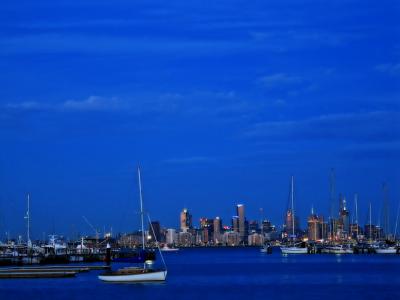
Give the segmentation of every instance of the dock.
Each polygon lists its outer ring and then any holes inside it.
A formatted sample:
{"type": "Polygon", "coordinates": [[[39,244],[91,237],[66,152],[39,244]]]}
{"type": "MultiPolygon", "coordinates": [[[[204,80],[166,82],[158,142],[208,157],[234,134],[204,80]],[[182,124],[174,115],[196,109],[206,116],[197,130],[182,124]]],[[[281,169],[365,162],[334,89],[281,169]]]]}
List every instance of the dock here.
{"type": "Polygon", "coordinates": [[[39,278],[58,278],[75,277],[79,273],[84,272],[88,272],[91,270],[105,270],[110,269],[110,266],[98,265],[93,266],[54,266],[32,267],[20,267],[4,268],[0,268],[0,279],[6,279],[39,278]]]}

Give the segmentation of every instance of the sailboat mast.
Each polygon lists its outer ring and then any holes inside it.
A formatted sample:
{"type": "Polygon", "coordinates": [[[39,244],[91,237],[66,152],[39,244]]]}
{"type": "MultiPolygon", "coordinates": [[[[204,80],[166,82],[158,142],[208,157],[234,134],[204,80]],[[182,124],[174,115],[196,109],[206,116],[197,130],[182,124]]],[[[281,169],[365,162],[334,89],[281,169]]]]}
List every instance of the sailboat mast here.
{"type": "Polygon", "coordinates": [[[30,247],[30,216],[30,195],[28,192],[27,197],[27,213],[25,218],[27,219],[27,246],[30,247]]]}
{"type": "Polygon", "coordinates": [[[358,226],[358,194],[356,193],[354,197],[356,198],[354,198],[355,204],[355,219],[356,217],[355,223],[357,227],[356,230],[357,236],[357,240],[358,238],[359,231],[358,226]]]}
{"type": "Polygon", "coordinates": [[[372,216],[371,212],[372,206],[371,208],[371,203],[370,201],[369,214],[369,225],[370,241],[371,244],[372,240],[372,223],[371,225],[372,221],[372,216]]]}
{"type": "Polygon", "coordinates": [[[142,239],[142,248],[144,251],[145,247],[145,243],[144,226],[144,219],[143,202],[142,193],[141,176],[140,168],[139,165],[137,169],[138,173],[138,182],[139,188],[140,206],[141,221],[142,239]]]}
{"type": "Polygon", "coordinates": [[[291,179],[291,202],[292,218],[292,234],[294,239],[295,233],[295,227],[294,229],[295,224],[294,205],[294,178],[292,174],[291,179]]]}
{"type": "Polygon", "coordinates": [[[399,216],[400,208],[400,202],[398,208],[397,213],[396,220],[395,229],[394,238],[396,241],[397,233],[397,229],[399,216]]]}

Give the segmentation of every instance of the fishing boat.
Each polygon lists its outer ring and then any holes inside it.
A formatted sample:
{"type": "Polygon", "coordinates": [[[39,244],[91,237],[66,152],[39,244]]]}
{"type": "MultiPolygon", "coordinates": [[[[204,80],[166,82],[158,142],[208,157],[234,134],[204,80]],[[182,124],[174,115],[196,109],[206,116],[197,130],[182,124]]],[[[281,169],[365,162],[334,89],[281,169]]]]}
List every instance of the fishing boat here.
{"type": "MultiPolygon", "coordinates": [[[[141,255],[138,262],[143,265],[136,267],[129,267],[120,269],[116,271],[112,271],[106,272],[98,276],[100,280],[108,282],[153,282],[166,281],[167,271],[166,265],[158,244],[158,241],[156,240],[157,249],[159,250],[160,256],[164,267],[161,269],[154,269],[152,266],[152,261],[146,260],[146,255],[141,255]]],[[[139,196],[140,202],[141,228],[142,232],[142,246],[141,253],[146,253],[146,249],[144,229],[144,215],[143,204],[142,189],[140,168],[138,167],[137,171],[138,173],[139,196]]],[[[154,236],[154,228],[150,226],[154,236]]],[[[151,226],[151,221],[148,215],[149,223],[151,226]]]]}
{"type": "Polygon", "coordinates": [[[295,231],[295,221],[294,200],[294,178],[292,175],[291,180],[290,198],[291,202],[291,210],[292,232],[292,236],[291,234],[292,243],[288,245],[282,246],[281,247],[282,254],[286,255],[289,254],[308,254],[308,250],[306,246],[305,248],[305,243],[295,243],[296,236],[295,231]]]}

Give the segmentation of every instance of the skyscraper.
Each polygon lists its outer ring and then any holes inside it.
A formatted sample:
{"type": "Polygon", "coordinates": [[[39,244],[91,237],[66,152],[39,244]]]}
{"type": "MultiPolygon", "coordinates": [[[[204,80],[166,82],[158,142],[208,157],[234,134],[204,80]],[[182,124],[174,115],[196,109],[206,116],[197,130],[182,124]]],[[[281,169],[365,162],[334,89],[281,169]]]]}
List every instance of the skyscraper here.
{"type": "Polygon", "coordinates": [[[247,242],[247,238],[246,225],[245,213],[245,209],[243,204],[238,204],[237,207],[237,214],[239,221],[239,233],[240,241],[243,242],[247,242]]]}
{"type": "Polygon", "coordinates": [[[201,218],[200,221],[200,227],[202,232],[201,234],[202,238],[201,239],[204,244],[210,244],[208,243],[212,242],[212,236],[214,224],[214,220],[213,219],[201,218]]]}
{"type": "Polygon", "coordinates": [[[350,224],[350,220],[349,211],[347,210],[346,201],[345,197],[341,196],[339,216],[338,227],[338,237],[341,239],[345,239],[349,236],[350,224]]]}
{"type": "Polygon", "coordinates": [[[184,208],[181,213],[180,216],[180,228],[182,232],[186,232],[190,229],[192,228],[192,216],[186,208],[184,208]]]}
{"type": "Polygon", "coordinates": [[[232,219],[232,231],[239,233],[239,217],[237,216],[233,216],[232,219]]]}
{"type": "Polygon", "coordinates": [[[319,216],[315,213],[313,208],[308,219],[308,239],[311,241],[315,241],[320,240],[323,238],[324,234],[324,226],[323,217],[319,216]]]}
{"type": "Polygon", "coordinates": [[[221,234],[222,228],[222,223],[220,217],[216,217],[214,220],[213,231],[214,229],[213,235],[214,243],[217,244],[221,242],[222,242],[221,234]]]}

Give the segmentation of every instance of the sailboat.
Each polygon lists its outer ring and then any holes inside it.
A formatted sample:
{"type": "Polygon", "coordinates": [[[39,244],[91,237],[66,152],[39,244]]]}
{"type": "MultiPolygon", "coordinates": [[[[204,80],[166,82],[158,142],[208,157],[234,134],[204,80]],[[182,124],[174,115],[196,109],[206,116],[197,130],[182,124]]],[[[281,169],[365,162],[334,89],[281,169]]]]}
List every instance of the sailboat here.
{"type": "Polygon", "coordinates": [[[305,247],[299,247],[303,243],[297,243],[297,245],[294,241],[295,239],[295,223],[294,202],[294,178],[292,175],[291,180],[291,209],[292,229],[292,238],[293,240],[291,245],[281,247],[282,254],[307,254],[309,250],[305,247]]]}
{"type": "MultiPolygon", "coordinates": [[[[116,271],[112,271],[104,273],[98,276],[100,280],[108,282],[154,282],[165,281],[167,274],[167,270],[165,262],[157,241],[156,240],[157,247],[159,251],[164,267],[163,269],[153,269],[149,263],[145,259],[146,255],[142,255],[143,259],[140,263],[143,263],[143,265],[139,267],[128,267],[120,269],[116,271]]],[[[146,252],[145,242],[144,227],[144,220],[143,199],[142,194],[141,175],[139,166],[137,170],[138,174],[139,195],[140,201],[141,226],[142,234],[142,247],[141,252],[144,253],[146,252]]],[[[150,219],[148,215],[149,222],[152,231],[155,237],[154,230],[151,224],[150,219]]]]}

